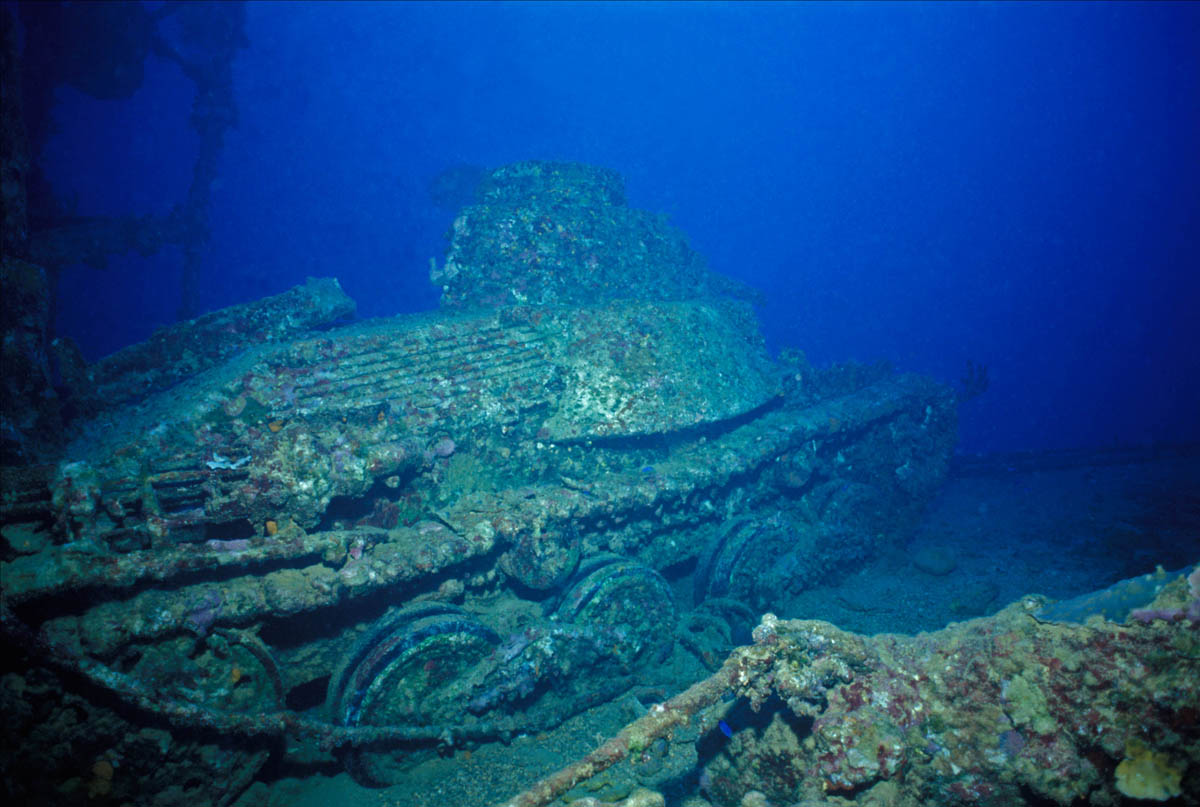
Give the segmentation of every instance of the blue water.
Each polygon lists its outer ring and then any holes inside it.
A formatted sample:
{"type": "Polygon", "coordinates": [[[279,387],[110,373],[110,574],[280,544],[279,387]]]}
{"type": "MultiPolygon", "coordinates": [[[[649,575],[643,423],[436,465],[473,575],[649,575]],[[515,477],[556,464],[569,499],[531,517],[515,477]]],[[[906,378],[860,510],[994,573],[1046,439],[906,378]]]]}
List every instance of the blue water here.
{"type": "MultiPolygon", "coordinates": [[[[233,66],[238,125],[227,132],[211,197],[210,229],[196,301],[203,311],[281,291],[312,275],[336,275],[366,317],[433,308],[438,296],[426,276],[455,212],[430,200],[429,182],[455,163],[491,167],[523,159],[566,159],[607,166],[626,176],[631,206],[666,212],[716,270],[764,289],[763,328],[772,347],[799,346],[815,364],[880,358],[954,383],[969,360],[988,365],[992,387],[962,410],[962,453],[1200,440],[1200,239],[1200,4],[625,4],[261,3],[245,7],[245,41],[233,66]]],[[[149,54],[140,88],[127,100],[97,100],[66,84],[56,88],[55,130],[39,157],[55,193],[82,214],[164,213],[186,196],[198,140],[189,123],[194,86],[175,64],[149,54]]],[[[81,266],[63,271],[56,326],[95,359],[173,321],[179,303],[181,255],[172,250],[114,259],[105,272],[81,266]]]]}
{"type": "MultiPolygon", "coordinates": [[[[758,321],[772,351],[797,349],[816,367],[885,361],[960,388],[957,456],[912,530],[859,546],[852,528],[813,534],[837,563],[802,569],[802,550],[767,557],[783,543],[731,544],[729,569],[758,545],[767,571],[751,603],[699,586],[727,536],[768,534],[785,514],[850,525],[874,500],[844,483],[824,501],[812,493],[818,440],[790,476],[754,468],[713,493],[700,513],[719,540],[650,571],[631,561],[654,553],[629,542],[618,564],[604,517],[546,539],[569,547],[563,581],[579,561],[603,560],[577,584],[581,603],[616,599],[606,581],[661,579],[642,601],[680,608],[683,629],[641,625],[665,643],[638,692],[622,690],[585,719],[531,724],[531,730],[433,753],[427,736],[429,781],[481,793],[502,772],[536,760],[546,773],[590,750],[652,704],[715,670],[765,609],[862,633],[935,631],[1030,596],[1069,601],[1046,613],[1078,621],[1093,615],[1097,591],[1162,566],[1180,570],[1200,561],[1200,3],[3,3],[23,44],[25,118],[35,171],[30,181],[30,228],[78,217],[156,217],[163,222],[199,191],[204,224],[190,241],[56,268],[51,335],[73,339],[91,361],[146,338],[184,313],[193,315],[289,290],[309,277],[335,277],[357,303],[359,319],[436,309],[430,266],[444,260],[449,230],[483,172],[520,161],[574,161],[617,171],[631,207],[666,214],[713,269],[761,291],[758,321]],[[205,52],[234,47],[230,96],[196,97],[205,52]],[[193,173],[205,142],[200,130],[231,114],[202,184],[193,173]]],[[[279,690],[289,710],[324,721],[326,698],[348,726],[371,710],[359,664],[371,674],[381,645],[410,628],[419,640],[458,632],[501,645],[488,672],[520,672],[481,689],[463,719],[537,703],[551,674],[538,665],[542,630],[584,620],[582,609],[541,611],[556,599],[533,584],[552,574],[497,551],[448,572],[317,612],[222,616],[219,588],[242,579],[196,572],[213,588],[197,600],[185,563],[130,590],[194,603],[182,628],[147,628],[145,664],[133,642],[109,637],[121,655],[97,660],[97,670],[151,681],[197,659],[224,673],[221,628],[247,628],[284,666],[305,642],[327,657],[279,690]],[[389,611],[418,597],[446,602],[392,623],[389,611]]],[[[210,541],[142,546],[144,522],[159,512],[141,501],[130,512],[86,485],[85,463],[67,464],[43,485],[38,465],[4,476],[21,484],[0,508],[0,564],[94,550],[107,562],[144,550],[240,552],[273,545],[286,513],[204,513],[213,488],[180,497],[210,541]]],[[[418,434],[433,441],[411,474],[337,497],[311,531],[341,524],[394,529],[424,552],[427,526],[454,529],[421,490],[455,499],[518,481],[447,482],[453,466],[460,477],[486,467],[468,435],[418,434]]],[[[152,769],[123,740],[72,741],[87,732],[47,719],[36,773],[78,804],[152,769]]],[[[341,760],[289,745],[238,802],[241,805],[379,802],[342,773],[341,760]]],[[[873,435],[822,417],[837,439],[819,473],[848,477],[861,456],[887,477],[936,450],[919,410],[896,417],[896,456],[873,435]]],[[[670,782],[670,805],[709,790],[714,755],[734,756],[765,723],[751,721],[744,702],[710,724],[699,762],[670,782]]],[[[558,490],[558,482],[598,504],[608,486],[675,485],[674,442],[598,479],[553,476],[528,497],[558,490]]],[[[74,582],[21,602],[18,615],[36,630],[78,610],[81,636],[117,631],[94,614],[122,615],[101,579],[94,603],[75,604],[74,582]]],[[[306,427],[301,416],[237,423],[268,447],[306,427]]],[[[378,560],[362,540],[319,560],[331,576],[378,560]]],[[[456,801],[403,777],[389,803],[456,801]]],[[[267,480],[311,485],[324,471],[300,461],[267,480]]],[[[199,472],[237,470],[250,456],[216,453],[199,472]]],[[[815,376],[802,361],[785,361],[801,398],[815,376]]],[[[666,742],[635,760],[655,782],[666,742]]],[[[684,542],[710,538],[663,520],[662,535],[684,542]]],[[[87,400],[66,397],[61,424],[67,434],[87,400]]],[[[1114,614],[1147,604],[1118,583],[1114,614]]],[[[200,441],[226,429],[238,414],[197,427],[200,441]]],[[[278,569],[300,576],[299,564],[317,561],[280,554],[278,569]]],[[[769,401],[741,414],[748,422],[785,404],[769,401]]],[[[167,426],[132,430],[153,446],[167,426]]]]}

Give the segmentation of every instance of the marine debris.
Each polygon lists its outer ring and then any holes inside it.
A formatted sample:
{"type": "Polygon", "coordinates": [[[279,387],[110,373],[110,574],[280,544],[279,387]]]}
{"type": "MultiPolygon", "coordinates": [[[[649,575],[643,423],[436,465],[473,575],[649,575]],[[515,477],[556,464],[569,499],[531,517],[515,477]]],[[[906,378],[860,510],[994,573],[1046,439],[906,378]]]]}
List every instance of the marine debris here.
{"type": "Polygon", "coordinates": [[[9,772],[40,771],[8,783],[24,799],[97,792],[114,804],[153,792],[159,803],[228,804],[283,740],[288,755],[343,764],[364,786],[390,786],[436,753],[553,729],[585,709],[624,696],[680,646],[710,669],[779,592],[799,591],[905,537],[945,476],[957,429],[954,391],[927,378],[852,363],[818,371],[794,353],[775,360],[764,348],[747,289],[714,273],[663,218],[627,208],[619,176],[605,170],[565,163],[524,163],[493,170],[454,224],[446,264],[435,269],[444,304],[438,312],[338,325],[352,307],[332,279],[183,322],[78,372],[68,401],[84,402],[60,444],[2,468],[3,637],[12,652],[3,676],[9,772]],[[80,748],[106,775],[96,782],[76,776],[80,748]]]}
{"type": "MultiPolygon", "coordinates": [[[[620,761],[638,758],[653,742],[689,725],[698,733],[715,733],[731,692],[763,719],[731,735],[727,749],[709,760],[701,776],[708,799],[719,805],[739,805],[750,792],[768,804],[850,803],[908,805],[1007,805],[1030,802],[1116,804],[1122,795],[1159,802],[1178,796],[1193,804],[1200,798],[1200,687],[1200,621],[1170,617],[1112,622],[1095,613],[1083,624],[1042,620],[1043,598],[1030,596],[993,615],[916,636],[850,634],[824,622],[764,617],[754,632],[754,644],[735,650],[714,675],[651,709],[587,756],[504,803],[504,807],[540,807],[620,761]]],[[[1169,614],[1192,610],[1199,594],[1179,574],[1170,577],[1154,601],[1154,613],[1169,614]]]]}

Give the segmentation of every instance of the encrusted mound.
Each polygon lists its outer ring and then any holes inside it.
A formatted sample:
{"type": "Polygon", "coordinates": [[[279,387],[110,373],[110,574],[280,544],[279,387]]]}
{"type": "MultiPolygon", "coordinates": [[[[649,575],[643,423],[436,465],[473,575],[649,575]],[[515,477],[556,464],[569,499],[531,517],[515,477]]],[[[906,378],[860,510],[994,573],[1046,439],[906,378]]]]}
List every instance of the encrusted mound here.
{"type": "Polygon", "coordinates": [[[431,280],[442,288],[441,306],[451,309],[513,305],[588,305],[615,299],[676,300],[719,294],[757,300],[756,292],[708,270],[703,257],[691,249],[684,234],[667,223],[666,217],[626,207],[623,180],[614,172],[581,164],[531,161],[501,167],[484,178],[477,192],[479,203],[465,208],[453,224],[446,261],[431,272],[431,280]]]}

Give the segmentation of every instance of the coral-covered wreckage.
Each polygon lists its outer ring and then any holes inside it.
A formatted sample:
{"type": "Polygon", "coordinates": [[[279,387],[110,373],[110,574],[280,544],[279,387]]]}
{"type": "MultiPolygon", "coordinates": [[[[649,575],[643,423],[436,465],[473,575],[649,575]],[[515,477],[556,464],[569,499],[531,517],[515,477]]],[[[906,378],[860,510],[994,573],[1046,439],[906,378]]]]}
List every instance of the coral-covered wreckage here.
{"type": "MultiPolygon", "coordinates": [[[[230,804],[272,755],[339,762],[368,787],[398,783],[422,755],[551,730],[586,709],[624,695],[671,654],[687,653],[714,675],[658,705],[598,752],[511,802],[540,805],[624,756],[636,761],[661,738],[696,765],[708,799],[735,805],[751,790],[782,804],[826,797],[877,803],[1008,803],[1027,795],[1063,804],[1150,792],[1196,798],[1197,730],[1195,582],[1156,577],[1131,618],[1079,615],[1030,597],[995,616],[919,637],[858,637],[822,623],[761,620],[751,644],[728,652],[781,592],[799,591],[905,537],[945,477],[956,434],[956,396],[943,384],[877,366],[810,367],[799,352],[766,353],[752,308],[756,292],[712,272],[664,218],[627,207],[620,177],[585,165],[526,162],[491,171],[453,225],[447,259],[431,271],[443,294],[440,311],[358,323],[336,280],[313,280],[284,294],[179,323],[98,363],[61,362],[62,385],[49,397],[31,397],[50,351],[23,350],[21,384],[6,400],[3,484],[4,789],[24,803],[230,804]],[[747,703],[771,718],[760,729],[731,732],[737,750],[698,762],[696,748],[727,711],[747,703]],[[36,440],[48,417],[64,419],[64,440],[36,440]]],[[[4,284],[37,278],[36,266],[5,260],[4,284]]],[[[45,326],[5,316],[34,345],[45,326]]]]}
{"type": "Polygon", "coordinates": [[[731,735],[728,749],[710,761],[703,774],[707,795],[719,804],[834,804],[913,805],[1120,804],[1123,798],[1196,804],[1200,791],[1194,772],[1200,763],[1200,630],[1200,564],[1187,576],[1159,571],[1073,601],[1048,605],[1043,597],[1030,596],[989,617],[914,636],[852,634],[820,621],[780,620],[768,612],[753,633],[754,644],[736,649],[717,673],[649,712],[593,753],[506,803],[505,807],[539,807],[616,762],[643,753],[651,743],[691,724],[710,734],[735,705],[721,702],[732,692],[763,717],[757,726],[731,735]],[[1101,615],[1116,601],[1118,622],[1101,615]],[[1130,610],[1131,604],[1151,602],[1154,608],[1130,610]]]}

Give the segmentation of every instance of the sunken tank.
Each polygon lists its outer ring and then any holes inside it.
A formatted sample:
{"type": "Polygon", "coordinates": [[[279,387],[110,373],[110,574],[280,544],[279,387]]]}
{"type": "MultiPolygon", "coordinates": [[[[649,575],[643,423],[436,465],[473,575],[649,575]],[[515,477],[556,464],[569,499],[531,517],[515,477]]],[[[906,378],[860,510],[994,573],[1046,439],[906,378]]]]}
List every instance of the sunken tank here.
{"type": "Polygon", "coordinates": [[[69,380],[78,421],[58,462],[3,468],[3,621],[6,641],[22,654],[5,678],[6,745],[37,780],[8,782],[17,795],[113,805],[155,792],[160,803],[228,804],[273,753],[310,761],[338,759],[362,785],[391,785],[425,754],[552,729],[582,710],[637,690],[679,655],[712,669],[768,607],[904,537],[944,477],[955,440],[955,398],[949,389],[926,378],[858,364],[815,370],[797,352],[771,358],[757,330],[754,291],[712,272],[663,217],[627,207],[618,175],[578,164],[526,162],[494,170],[453,224],[446,260],[431,271],[443,297],[438,312],[343,324],[353,305],[333,280],[313,280],[282,295],[212,313],[158,332],[147,342],[75,371],[69,380]]]}

